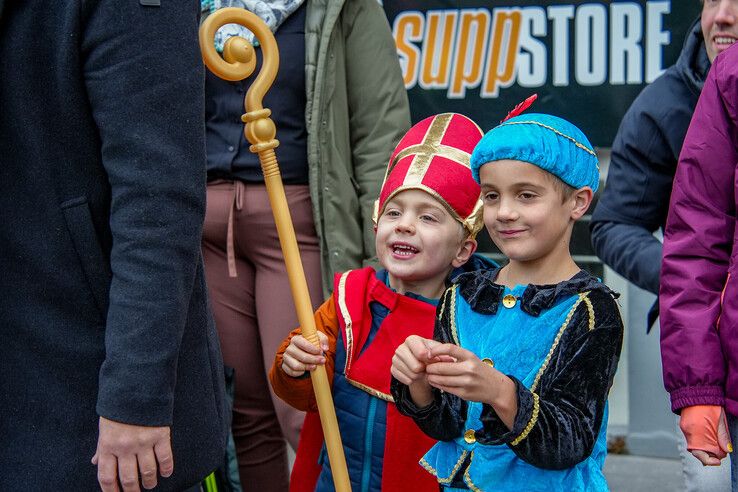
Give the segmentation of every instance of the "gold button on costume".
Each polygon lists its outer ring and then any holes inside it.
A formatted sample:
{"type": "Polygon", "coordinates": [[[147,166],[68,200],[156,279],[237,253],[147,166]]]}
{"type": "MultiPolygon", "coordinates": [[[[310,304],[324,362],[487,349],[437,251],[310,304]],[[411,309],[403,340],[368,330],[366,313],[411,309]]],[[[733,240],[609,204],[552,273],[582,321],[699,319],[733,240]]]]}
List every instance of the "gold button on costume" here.
{"type": "Polygon", "coordinates": [[[464,440],[468,443],[473,445],[476,441],[475,431],[472,429],[468,429],[464,434],[464,440]]]}
{"type": "Polygon", "coordinates": [[[483,358],[482,361],[484,363],[490,366],[490,367],[494,367],[494,362],[492,359],[488,358],[483,358]]]}
{"type": "Polygon", "coordinates": [[[517,297],[511,294],[508,294],[503,297],[502,302],[503,306],[508,309],[513,307],[515,306],[517,301],[517,297]]]}

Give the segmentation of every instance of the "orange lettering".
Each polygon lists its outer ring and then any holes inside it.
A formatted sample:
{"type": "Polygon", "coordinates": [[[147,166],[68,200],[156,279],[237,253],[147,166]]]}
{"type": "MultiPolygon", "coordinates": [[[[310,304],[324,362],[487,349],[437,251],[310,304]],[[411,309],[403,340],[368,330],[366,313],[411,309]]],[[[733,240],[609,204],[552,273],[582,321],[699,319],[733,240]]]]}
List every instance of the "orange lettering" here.
{"type": "Polygon", "coordinates": [[[394,22],[394,30],[395,40],[403,71],[403,78],[406,89],[414,86],[417,81],[419,65],[420,51],[413,41],[421,41],[424,22],[423,16],[418,12],[404,12],[397,16],[394,22]]]}
{"type": "Polygon", "coordinates": [[[496,9],[494,13],[492,42],[489,48],[487,60],[487,67],[481,97],[497,97],[500,87],[507,87],[511,85],[515,74],[515,63],[519,45],[519,38],[522,19],[522,13],[518,10],[496,9]]]}
{"type": "Polygon", "coordinates": [[[461,11],[460,28],[452,79],[448,94],[448,98],[463,98],[467,88],[475,87],[480,83],[482,75],[482,59],[487,38],[490,20],[490,12],[486,9],[461,11]]]}
{"type": "Polygon", "coordinates": [[[449,82],[450,62],[458,14],[458,10],[448,10],[446,11],[428,11],[427,16],[427,26],[423,51],[423,60],[420,81],[421,88],[446,88],[449,82]]]}

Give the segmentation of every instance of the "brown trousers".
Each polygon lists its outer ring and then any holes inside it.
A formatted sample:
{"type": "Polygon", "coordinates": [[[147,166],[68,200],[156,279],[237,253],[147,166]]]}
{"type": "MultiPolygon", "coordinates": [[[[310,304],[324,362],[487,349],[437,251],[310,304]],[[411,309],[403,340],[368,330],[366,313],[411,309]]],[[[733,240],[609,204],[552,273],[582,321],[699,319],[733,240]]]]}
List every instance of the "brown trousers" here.
{"type": "MultiPolygon", "coordinates": [[[[296,450],[304,415],[278,399],[272,392],[267,379],[278,346],[298,323],[273,217],[264,185],[225,181],[216,181],[207,186],[207,209],[203,238],[203,252],[211,302],[220,339],[225,364],[235,369],[235,399],[232,428],[237,450],[241,481],[245,491],[287,491],[289,478],[285,439],[296,450]]],[[[286,185],[285,189],[311,297],[314,308],[322,303],[319,244],[314,225],[308,185],[286,185]]]]}

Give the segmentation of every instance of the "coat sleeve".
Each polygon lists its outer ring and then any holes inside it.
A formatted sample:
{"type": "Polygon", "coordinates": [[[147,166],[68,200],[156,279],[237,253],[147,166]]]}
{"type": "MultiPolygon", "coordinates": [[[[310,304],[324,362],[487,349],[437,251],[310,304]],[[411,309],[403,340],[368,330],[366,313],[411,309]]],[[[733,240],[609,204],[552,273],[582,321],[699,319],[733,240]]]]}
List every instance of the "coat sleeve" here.
{"type": "Polygon", "coordinates": [[[727,280],[735,225],[735,168],[738,157],[736,145],[735,100],[723,97],[723,88],[738,83],[733,76],[724,81],[723,74],[729,66],[723,64],[725,57],[719,57],[708,75],[685,140],[676,175],[665,234],[660,296],[661,326],[661,346],[665,387],[670,394],[673,412],[691,405],[720,405],[724,404],[725,362],[717,327],[721,311],[721,296],[727,280]]]}
{"type": "MultiPolygon", "coordinates": [[[[290,405],[299,410],[308,411],[318,411],[311,379],[307,373],[302,377],[295,378],[288,375],[281,369],[283,356],[293,336],[301,334],[301,328],[299,327],[290,333],[288,337],[283,341],[276,354],[274,362],[269,373],[269,380],[276,395],[290,405]]],[[[325,355],[326,359],[325,367],[329,381],[332,385],[336,353],[336,342],[339,335],[339,327],[333,297],[331,296],[315,313],[315,321],[317,329],[328,336],[329,349],[325,355]]]]}
{"type": "Polygon", "coordinates": [[[364,236],[364,258],[376,257],[372,219],[374,202],[378,196],[390,156],[395,146],[410,126],[409,102],[403,80],[393,37],[386,17],[379,3],[374,0],[354,0],[345,4],[344,21],[346,68],[346,85],[348,93],[350,137],[351,141],[353,176],[360,204],[364,236]]]}
{"type": "Polygon", "coordinates": [[[606,184],[591,219],[591,239],[596,254],[617,272],[636,285],[653,293],[658,293],[662,245],[652,234],[665,223],[669,198],[678,155],[693,106],[681,101],[665,105],[661,103],[664,91],[676,98],[691,97],[686,94],[672,94],[673,76],[668,72],[640,94],[624,116],[612,147],[611,159],[606,184]]]}
{"type": "MultiPolygon", "coordinates": [[[[160,426],[172,424],[173,398],[179,354],[193,292],[196,270],[201,263],[200,240],[205,208],[205,167],[202,62],[197,39],[199,9],[197,2],[163,3],[161,7],[145,7],[136,2],[99,1],[85,2],[82,14],[83,32],[80,42],[81,70],[100,141],[102,161],[109,182],[111,194],[109,221],[112,237],[110,264],[112,272],[105,332],[105,358],[99,373],[98,413],[107,418],[130,424],[160,426]]],[[[192,321],[205,327],[206,319],[192,321]]]]}
{"type": "Polygon", "coordinates": [[[600,291],[591,291],[586,302],[580,303],[551,358],[545,362],[538,385],[529,389],[512,376],[517,388],[518,411],[510,431],[489,404],[484,404],[481,416],[483,433],[477,432],[477,441],[486,444],[507,444],[519,458],[539,468],[562,470],[573,466],[590,456],[601,428],[609,391],[613,381],[622,344],[623,326],[617,304],[610,294],[600,291]]]}

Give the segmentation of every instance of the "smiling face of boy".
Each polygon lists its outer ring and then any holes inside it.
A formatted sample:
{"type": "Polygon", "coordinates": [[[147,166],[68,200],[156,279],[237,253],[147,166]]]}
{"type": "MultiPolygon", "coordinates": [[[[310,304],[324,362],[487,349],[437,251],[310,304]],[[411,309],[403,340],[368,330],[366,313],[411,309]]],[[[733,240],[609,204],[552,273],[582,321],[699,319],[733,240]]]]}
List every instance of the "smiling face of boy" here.
{"type": "Polygon", "coordinates": [[[570,258],[569,245],[573,222],[583,214],[577,191],[566,195],[561,186],[557,186],[552,175],[532,164],[515,160],[500,160],[480,167],[480,176],[484,206],[484,222],[492,240],[511,262],[541,268],[546,268],[570,258]]]}
{"type": "Polygon", "coordinates": [[[430,298],[438,298],[443,291],[445,279],[453,268],[463,265],[469,258],[476,248],[476,240],[466,237],[462,225],[446,209],[440,202],[424,191],[413,189],[400,192],[388,201],[378,219],[375,243],[378,258],[381,264],[389,273],[391,287],[401,293],[411,292],[430,298]]]}

